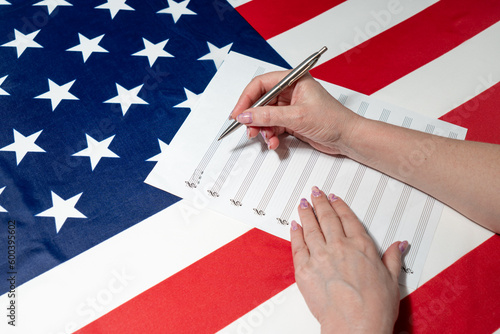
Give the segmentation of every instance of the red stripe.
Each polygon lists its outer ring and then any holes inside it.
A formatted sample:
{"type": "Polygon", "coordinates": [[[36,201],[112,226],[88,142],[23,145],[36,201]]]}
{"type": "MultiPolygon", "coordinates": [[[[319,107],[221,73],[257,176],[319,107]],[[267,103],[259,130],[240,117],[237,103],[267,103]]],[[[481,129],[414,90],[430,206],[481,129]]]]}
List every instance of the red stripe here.
{"type": "Polygon", "coordinates": [[[295,282],[289,242],[256,229],[253,229],[141,294],[81,329],[78,333],[211,333],[216,332],[253,309],[295,282]]]}
{"type": "Polygon", "coordinates": [[[269,39],[301,24],[345,1],[346,0],[318,0],[305,2],[302,0],[253,0],[235,8],[243,16],[264,39],[269,39]]]}
{"type": "Polygon", "coordinates": [[[439,119],[468,128],[466,140],[479,141],[500,144],[500,82],[446,114],[439,119]]]}
{"type": "MultiPolygon", "coordinates": [[[[293,283],[293,265],[291,261],[289,243],[258,230],[254,229],[117,308],[78,331],[78,333],[211,333],[219,330],[267,300],[293,283]]],[[[500,290],[495,288],[500,285],[500,257],[496,256],[500,251],[500,236],[496,235],[466,255],[401,301],[399,316],[394,333],[490,333],[500,326],[500,290]]]]}
{"type": "Polygon", "coordinates": [[[401,301],[399,317],[396,324],[394,333],[492,333],[500,327],[500,256],[500,235],[495,235],[484,243],[467,254],[451,266],[401,301]]]}
{"type": "MultiPolygon", "coordinates": [[[[135,333],[139,332],[158,333],[207,333],[219,330],[267,300],[293,283],[293,270],[289,243],[258,230],[254,229],[205,257],[78,331],[82,333],[135,333]]],[[[404,299],[401,303],[399,318],[395,328],[396,333],[472,332],[477,333],[490,333],[500,327],[500,290],[495,288],[500,284],[500,266],[498,254],[500,250],[500,237],[495,235],[404,299]]],[[[469,128],[467,139],[500,143],[498,103],[500,99],[500,83],[498,83],[441,118],[445,120],[469,128]]]]}
{"type": "MultiPolygon", "coordinates": [[[[496,0],[442,0],[395,26],[338,56],[310,71],[314,77],[352,89],[369,95],[395,81],[431,61],[441,56],[485,29],[500,20],[500,1],[496,0]]],[[[361,35],[363,30],[368,30],[367,36],[370,30],[380,29],[380,24],[374,19],[360,29],[358,35],[361,35]]],[[[356,38],[369,38],[361,36],[356,38]]]]}

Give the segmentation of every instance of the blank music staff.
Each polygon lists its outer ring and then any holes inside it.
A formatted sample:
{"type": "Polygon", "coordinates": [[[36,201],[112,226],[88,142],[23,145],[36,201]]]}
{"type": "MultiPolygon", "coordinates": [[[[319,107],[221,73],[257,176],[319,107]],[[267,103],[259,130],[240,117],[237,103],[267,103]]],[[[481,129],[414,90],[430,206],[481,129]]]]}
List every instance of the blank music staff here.
{"type": "MultiPolygon", "coordinates": [[[[185,181],[186,185],[191,188],[196,188],[200,182],[201,179],[207,166],[210,162],[222,142],[218,140],[220,136],[228,127],[234,120],[227,119],[224,123],[219,130],[217,134],[213,139],[209,148],[206,152],[196,168],[193,172],[191,176],[188,181],[185,181]]],[[[265,72],[265,68],[259,66],[255,72],[253,77],[263,74],[265,72]]],[[[214,190],[213,195],[218,195],[217,191],[214,190]]]]}

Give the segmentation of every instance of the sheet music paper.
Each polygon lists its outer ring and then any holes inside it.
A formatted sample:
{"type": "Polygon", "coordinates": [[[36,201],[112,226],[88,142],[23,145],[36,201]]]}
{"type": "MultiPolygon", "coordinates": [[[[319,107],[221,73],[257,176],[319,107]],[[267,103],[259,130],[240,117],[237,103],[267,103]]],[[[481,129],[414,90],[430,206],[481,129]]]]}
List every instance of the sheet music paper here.
{"type": "MultiPolygon", "coordinates": [[[[275,151],[269,151],[262,138],[247,139],[245,126],[220,141],[216,140],[230,123],[228,116],[244,88],[254,76],[267,72],[279,70],[277,66],[231,52],[203,94],[198,104],[190,114],[145,182],[151,185],[177,195],[198,206],[202,203],[217,211],[285,239],[289,240],[289,224],[292,219],[299,221],[297,207],[302,196],[309,200],[312,186],[316,185],[326,193],[333,193],[344,199],[362,222],[375,241],[381,255],[396,240],[409,240],[410,246],[405,256],[400,283],[415,290],[444,204],[409,186],[347,158],[330,156],[315,150],[307,144],[291,136],[285,136],[281,139],[279,148],[275,151]]],[[[438,120],[428,118],[350,90],[321,81],[326,89],[343,104],[358,114],[368,118],[438,135],[460,139],[465,139],[466,129],[438,120]]],[[[415,158],[431,149],[427,143],[416,143],[415,158]]],[[[400,172],[411,172],[414,164],[402,160],[400,172]]]]}

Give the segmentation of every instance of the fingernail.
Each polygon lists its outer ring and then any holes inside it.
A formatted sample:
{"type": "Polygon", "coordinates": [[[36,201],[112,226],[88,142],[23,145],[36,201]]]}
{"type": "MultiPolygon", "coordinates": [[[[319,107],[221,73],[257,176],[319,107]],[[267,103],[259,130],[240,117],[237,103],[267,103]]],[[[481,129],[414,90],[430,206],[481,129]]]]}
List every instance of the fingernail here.
{"type": "Polygon", "coordinates": [[[262,128],[260,131],[260,133],[265,141],[267,144],[268,142],[268,140],[266,130],[265,132],[262,128]]]}
{"type": "Polygon", "coordinates": [[[328,195],[328,200],[331,202],[333,202],[337,200],[338,198],[338,197],[331,193],[331,194],[328,195]]]}
{"type": "Polygon", "coordinates": [[[248,124],[252,123],[252,114],[249,112],[245,112],[243,113],[238,115],[237,117],[237,121],[240,123],[244,124],[248,124]]]}
{"type": "Polygon", "coordinates": [[[309,207],[309,205],[308,201],[304,198],[303,197],[300,201],[300,208],[305,209],[309,207]]]}
{"type": "Polygon", "coordinates": [[[292,220],[291,223],[291,227],[292,231],[296,231],[298,229],[298,225],[296,221],[294,220],[292,220]]]}
{"type": "Polygon", "coordinates": [[[401,253],[404,253],[408,246],[408,241],[404,240],[406,241],[401,242],[398,246],[399,249],[401,253]]]}
{"type": "Polygon", "coordinates": [[[319,197],[321,194],[321,192],[317,186],[313,186],[312,189],[312,195],[315,197],[319,197]]]}
{"type": "Polygon", "coordinates": [[[233,111],[232,110],[228,117],[229,120],[232,120],[233,119],[232,115],[233,111]]]}

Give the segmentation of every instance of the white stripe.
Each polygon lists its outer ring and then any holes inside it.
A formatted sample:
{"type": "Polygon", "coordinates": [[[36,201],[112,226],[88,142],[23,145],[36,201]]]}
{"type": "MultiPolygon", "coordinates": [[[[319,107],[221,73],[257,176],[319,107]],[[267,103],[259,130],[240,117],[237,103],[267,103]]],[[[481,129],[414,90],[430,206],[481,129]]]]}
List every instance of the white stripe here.
{"type": "Polygon", "coordinates": [[[228,0],[228,3],[234,7],[235,8],[244,4],[251,1],[252,0],[228,0]]]}
{"type": "Polygon", "coordinates": [[[343,53],[347,50],[390,28],[421,11],[437,1],[433,0],[414,1],[410,0],[374,0],[370,1],[360,0],[350,0],[339,5],[298,26],[268,40],[269,44],[292,66],[296,66],[313,52],[318,50],[325,45],[329,50],[320,58],[318,65],[343,53]]]}
{"type": "Polygon", "coordinates": [[[16,327],[7,326],[6,308],[9,302],[6,293],[0,297],[0,304],[4,310],[0,328],[0,333],[71,333],[101,316],[189,265],[248,231],[248,226],[200,207],[194,207],[183,200],[168,208],[34,279],[17,288],[18,321],[16,327]]]}
{"type": "MultiPolygon", "coordinates": [[[[498,23],[455,49],[373,95],[378,98],[437,118],[480,93],[499,81],[500,71],[500,44],[494,42],[500,34],[498,23]]],[[[319,332],[317,324],[307,308],[295,284],[269,300],[226,327],[219,333],[267,333],[284,332],[286,328],[290,333],[310,332],[319,332]]],[[[420,285],[432,278],[493,235],[493,234],[462,216],[455,211],[445,206],[440,223],[437,228],[424,270],[420,285]]],[[[304,58],[318,45],[310,46],[305,38],[314,38],[313,30],[320,29],[321,25],[317,25],[313,28],[305,29],[301,26],[303,38],[292,36],[291,30],[269,41],[293,66],[304,58]],[[298,41],[296,45],[304,46],[302,53],[294,57],[293,53],[301,51],[294,48],[293,41],[298,41]]],[[[412,291],[403,288],[400,290],[402,299],[412,291]]],[[[349,14],[349,18],[357,16],[349,14]]]]}
{"type": "MultiPolygon", "coordinates": [[[[463,43],[449,52],[371,95],[378,98],[434,118],[439,117],[484,91],[500,81],[500,43],[495,43],[500,35],[500,22],[499,22],[463,43]]],[[[431,246],[419,285],[423,284],[493,235],[493,233],[481,227],[449,208],[445,206],[431,246]]]]}
{"type": "Polygon", "coordinates": [[[296,284],[294,284],[287,288],[224,328],[217,333],[224,334],[265,333],[269,334],[278,333],[320,333],[320,326],[318,322],[310,312],[296,284]]]}
{"type": "Polygon", "coordinates": [[[378,98],[434,118],[441,116],[492,86],[500,81],[500,43],[497,42],[500,35],[500,21],[449,52],[371,95],[378,98]]]}
{"type": "Polygon", "coordinates": [[[440,222],[435,232],[434,238],[430,249],[428,255],[420,281],[420,286],[432,278],[451,265],[460,258],[494,235],[495,234],[474,223],[446,205],[443,210],[440,222]]]}
{"type": "MultiPolygon", "coordinates": [[[[182,201],[88,251],[21,286],[18,290],[19,326],[15,328],[6,325],[6,321],[0,321],[0,333],[70,333],[95,319],[193,262],[237,237],[248,230],[248,226],[202,209],[194,209],[195,214],[186,221],[178,210],[184,205],[182,201]],[[164,265],[149,265],[154,262],[164,265]],[[175,253],[175,258],[167,256],[175,253]]],[[[374,94],[377,97],[435,117],[439,116],[490,86],[499,81],[500,46],[495,42],[500,34],[499,23],[449,53],[374,94]]],[[[442,222],[448,222],[447,226],[439,225],[433,245],[429,254],[432,264],[425,280],[432,277],[491,234],[474,225],[449,209],[445,209],[442,222]],[[456,221],[464,221],[457,229],[456,221]],[[474,236],[471,243],[471,232],[474,228],[474,236]],[[452,255],[448,250],[457,248],[452,255]],[[445,236],[449,239],[443,242],[445,236]]],[[[301,300],[296,300],[300,295],[294,285],[276,298],[287,296],[286,303],[278,303],[274,297],[271,301],[276,307],[266,324],[254,328],[254,333],[265,333],[267,329],[303,320],[312,321],[301,300]],[[304,316],[289,310],[295,306],[300,310],[304,310],[304,316]]],[[[262,307],[254,310],[233,324],[258,321],[257,311],[267,317],[266,309],[262,307]]],[[[7,305],[7,296],[0,296],[0,305],[7,305]]],[[[290,332],[300,332],[296,327],[292,326],[290,332]]],[[[194,210],[185,208],[185,216],[194,210]]],[[[312,51],[305,50],[304,57],[312,51]]],[[[288,52],[295,49],[289,45],[288,52]]]]}

